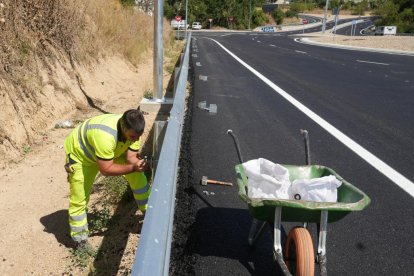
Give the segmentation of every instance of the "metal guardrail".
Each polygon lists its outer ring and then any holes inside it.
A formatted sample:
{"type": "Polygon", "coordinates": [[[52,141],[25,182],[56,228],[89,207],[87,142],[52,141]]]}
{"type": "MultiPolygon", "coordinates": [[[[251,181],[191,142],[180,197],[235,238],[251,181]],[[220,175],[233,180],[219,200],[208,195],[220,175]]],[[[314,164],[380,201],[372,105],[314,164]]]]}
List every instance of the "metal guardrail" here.
{"type": "Polygon", "coordinates": [[[185,51],[182,60],[173,106],[171,110],[158,164],[146,213],[140,239],[131,274],[143,276],[155,276],[168,275],[169,269],[174,212],[178,164],[181,142],[182,128],[184,120],[187,77],[188,77],[189,56],[191,36],[191,33],[187,39],[185,51]]]}

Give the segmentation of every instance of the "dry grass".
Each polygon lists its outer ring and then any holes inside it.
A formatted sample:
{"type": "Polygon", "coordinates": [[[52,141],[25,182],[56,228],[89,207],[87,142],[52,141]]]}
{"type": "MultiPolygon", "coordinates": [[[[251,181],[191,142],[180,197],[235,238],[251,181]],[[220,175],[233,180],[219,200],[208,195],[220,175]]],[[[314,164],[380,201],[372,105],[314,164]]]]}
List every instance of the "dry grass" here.
{"type": "MultiPolygon", "coordinates": [[[[116,0],[91,0],[87,1],[75,0],[28,0],[22,1],[0,0],[0,31],[1,35],[0,46],[0,61],[2,65],[0,69],[0,76],[10,81],[16,85],[26,86],[22,78],[36,79],[36,59],[42,60],[44,56],[51,56],[51,46],[58,52],[66,54],[78,62],[83,62],[91,58],[95,59],[108,54],[121,54],[133,64],[136,65],[142,62],[143,57],[152,53],[153,43],[154,19],[146,14],[138,11],[131,7],[124,7],[116,0]]],[[[169,28],[164,28],[165,47],[171,47],[173,35],[169,28]]]]}
{"type": "Polygon", "coordinates": [[[135,65],[140,63],[144,55],[151,51],[153,44],[153,18],[143,13],[137,11],[132,7],[122,7],[119,1],[96,0],[92,1],[85,1],[85,12],[88,16],[92,30],[90,32],[93,37],[93,44],[88,38],[85,45],[85,49],[91,56],[98,53],[103,54],[102,50],[119,53],[124,56],[135,65]]]}
{"type": "Polygon", "coordinates": [[[13,86],[22,87],[33,92],[36,87],[32,85],[38,83],[38,75],[36,63],[38,58],[44,56],[48,56],[50,46],[69,52],[73,50],[82,34],[85,24],[83,17],[77,6],[77,0],[70,1],[38,0],[15,1],[3,0],[0,6],[0,32],[2,37],[0,41],[0,62],[2,65],[0,69],[0,76],[13,86]],[[77,22],[77,24],[72,23],[68,25],[68,22],[77,22]]]}
{"type": "MultiPolygon", "coordinates": [[[[22,152],[23,143],[31,145],[35,134],[42,131],[63,112],[76,108],[81,109],[88,104],[76,85],[81,86],[82,77],[78,65],[92,65],[103,57],[122,56],[135,66],[152,56],[154,29],[154,18],[131,7],[124,7],[116,0],[0,0],[0,101],[3,111],[0,115],[0,155],[4,150],[13,149],[12,156],[22,152]],[[53,99],[60,104],[52,104],[53,99]]],[[[176,43],[168,22],[164,21],[164,48],[166,55],[164,66],[168,68],[175,64],[183,43],[176,43]]]]}
{"type": "MultiPolygon", "coordinates": [[[[88,16],[88,20],[92,24],[87,24],[93,29],[88,32],[94,36],[93,43],[87,38],[84,48],[84,52],[88,52],[91,56],[98,53],[103,54],[102,50],[119,53],[129,60],[132,64],[136,65],[142,62],[144,56],[152,54],[154,35],[154,18],[142,12],[138,12],[133,6],[123,7],[117,0],[95,0],[93,1],[86,1],[85,6],[85,12],[88,16]]],[[[169,28],[164,28],[164,46],[169,48],[173,46],[173,34],[169,28]]],[[[165,26],[169,26],[168,22],[164,22],[165,26]]]]}

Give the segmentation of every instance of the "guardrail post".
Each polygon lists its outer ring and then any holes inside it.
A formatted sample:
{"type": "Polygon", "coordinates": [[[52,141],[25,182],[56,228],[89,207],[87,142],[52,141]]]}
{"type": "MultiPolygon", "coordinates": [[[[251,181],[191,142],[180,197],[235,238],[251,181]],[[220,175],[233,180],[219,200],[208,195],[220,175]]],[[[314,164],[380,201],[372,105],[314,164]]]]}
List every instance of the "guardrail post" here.
{"type": "Polygon", "coordinates": [[[162,144],[164,140],[166,127],[167,125],[167,121],[155,121],[154,124],[153,146],[153,161],[152,172],[153,176],[152,179],[154,179],[154,177],[159,159],[161,151],[162,144]]]}

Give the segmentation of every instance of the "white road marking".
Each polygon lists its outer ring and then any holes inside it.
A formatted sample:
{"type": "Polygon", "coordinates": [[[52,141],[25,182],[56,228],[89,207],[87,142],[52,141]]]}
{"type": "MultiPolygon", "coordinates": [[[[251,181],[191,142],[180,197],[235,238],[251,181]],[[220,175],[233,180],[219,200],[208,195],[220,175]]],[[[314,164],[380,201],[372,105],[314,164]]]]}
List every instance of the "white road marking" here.
{"type": "Polygon", "coordinates": [[[239,96],[232,95],[226,94],[216,94],[215,96],[223,97],[234,98],[238,99],[241,97],[239,96]]]}
{"type": "Polygon", "coordinates": [[[297,100],[260,73],[231,52],[216,40],[209,38],[216,43],[224,50],[236,60],[260,79],[280,95],[328,132],[342,143],[372,166],[413,197],[414,197],[414,183],[364,148],[350,138],[318,115],[297,100]]]}
{"type": "Polygon", "coordinates": [[[294,51],[298,53],[306,54],[307,52],[296,50],[294,51]]]}
{"type": "Polygon", "coordinates": [[[355,60],[358,62],[363,63],[367,63],[381,65],[389,66],[391,64],[383,63],[375,62],[367,61],[359,60],[355,60]]]}
{"type": "Polygon", "coordinates": [[[276,47],[276,45],[270,44],[271,47],[276,47]]]}
{"type": "Polygon", "coordinates": [[[199,80],[206,81],[207,81],[208,77],[208,76],[203,75],[199,75],[199,80]]]}

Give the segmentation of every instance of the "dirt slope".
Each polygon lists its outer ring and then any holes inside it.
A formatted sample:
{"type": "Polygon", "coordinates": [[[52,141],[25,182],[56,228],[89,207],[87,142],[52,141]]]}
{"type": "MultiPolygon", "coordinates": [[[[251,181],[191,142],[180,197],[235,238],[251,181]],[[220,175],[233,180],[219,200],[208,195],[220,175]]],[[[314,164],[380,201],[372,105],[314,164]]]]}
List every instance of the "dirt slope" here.
{"type": "MultiPolygon", "coordinates": [[[[81,275],[87,272],[88,268],[81,270],[74,266],[70,251],[71,242],[68,233],[67,217],[68,197],[68,186],[63,168],[64,160],[63,140],[72,129],[56,129],[51,126],[36,139],[35,143],[22,158],[21,162],[17,164],[12,164],[0,171],[0,214],[0,275],[81,275]]],[[[78,69],[82,76],[82,87],[90,96],[101,99],[97,104],[101,110],[113,113],[120,113],[130,108],[137,108],[145,90],[152,86],[152,61],[150,57],[146,63],[137,68],[132,67],[121,58],[113,57],[102,61],[98,64],[90,68],[83,67],[78,69]]],[[[95,263],[94,266],[109,271],[113,274],[128,272],[132,264],[141,226],[139,222],[141,217],[136,213],[136,207],[131,205],[119,215],[124,216],[122,222],[104,235],[98,235],[91,238],[91,242],[96,246],[107,240],[106,244],[117,242],[117,246],[111,246],[111,251],[101,263],[95,263]],[[110,234],[118,236],[111,238],[110,234]]],[[[102,112],[86,106],[72,113],[68,113],[59,119],[63,120],[69,119],[80,120],[102,112]]],[[[146,114],[147,128],[143,139],[147,136],[155,115],[146,114]]],[[[77,82],[67,81],[68,89],[79,90],[77,82]]],[[[62,79],[68,78],[66,73],[58,69],[62,79]]],[[[50,106],[60,104],[51,99],[50,106]]],[[[169,76],[165,75],[166,82],[169,76]]]]}

